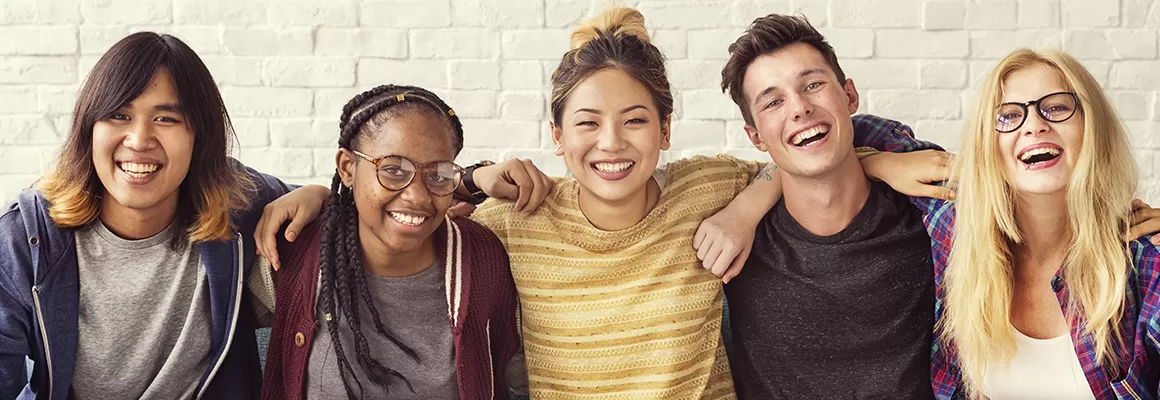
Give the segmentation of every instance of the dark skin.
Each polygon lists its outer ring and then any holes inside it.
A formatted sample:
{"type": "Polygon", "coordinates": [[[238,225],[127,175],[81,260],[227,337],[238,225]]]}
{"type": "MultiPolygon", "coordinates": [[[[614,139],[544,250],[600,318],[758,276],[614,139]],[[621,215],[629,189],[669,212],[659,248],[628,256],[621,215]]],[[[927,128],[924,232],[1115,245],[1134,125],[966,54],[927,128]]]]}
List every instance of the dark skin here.
{"type": "MultiPolygon", "coordinates": [[[[345,149],[339,149],[335,157],[342,184],[352,188],[359,217],[359,235],[365,269],[379,276],[400,277],[414,275],[434,265],[438,258],[433,239],[434,232],[444,220],[444,216],[452,202],[452,196],[438,196],[431,193],[418,174],[404,190],[395,191],[384,188],[378,181],[376,166],[345,149]],[[411,222],[422,220],[415,226],[396,219],[398,213],[412,217],[411,222]]],[[[355,149],[373,158],[389,155],[398,155],[422,164],[454,160],[456,154],[452,130],[446,119],[423,108],[410,108],[392,112],[384,123],[372,128],[370,134],[363,133],[355,142],[355,149]]]]}

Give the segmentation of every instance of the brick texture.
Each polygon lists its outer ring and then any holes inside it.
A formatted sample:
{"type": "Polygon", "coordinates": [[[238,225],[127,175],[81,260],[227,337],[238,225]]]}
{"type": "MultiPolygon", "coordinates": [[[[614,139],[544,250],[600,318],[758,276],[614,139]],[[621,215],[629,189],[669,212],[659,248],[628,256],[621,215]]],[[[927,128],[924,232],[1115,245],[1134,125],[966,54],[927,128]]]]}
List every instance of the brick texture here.
{"type": "MultiPolygon", "coordinates": [[[[552,154],[548,125],[551,73],[569,45],[569,34],[579,20],[603,10],[606,0],[189,0],[146,2],[126,0],[0,0],[0,202],[7,202],[46,171],[67,133],[76,92],[97,58],[127,33],[150,30],[178,35],[200,54],[221,86],[238,138],[233,154],[249,165],[296,183],[328,183],[332,172],[339,112],[348,99],[362,90],[387,82],[425,86],[442,96],[463,118],[467,137],[458,161],[465,165],[481,159],[528,158],[555,176],[565,172],[562,160],[552,154]]],[[[862,93],[861,110],[908,122],[924,138],[958,150],[963,120],[971,114],[977,87],[1000,57],[1019,47],[1063,49],[1080,58],[1106,89],[1131,135],[1133,151],[1141,168],[1140,196],[1155,205],[1160,199],[1160,97],[1160,0],[636,0],[622,3],[642,10],[654,42],[666,54],[676,107],[672,150],[665,152],[664,161],[694,154],[724,153],[764,160],[767,156],[752,149],[735,106],[719,89],[720,69],[728,55],[727,47],[753,19],[771,12],[804,14],[831,40],[845,71],[862,93]]]]}

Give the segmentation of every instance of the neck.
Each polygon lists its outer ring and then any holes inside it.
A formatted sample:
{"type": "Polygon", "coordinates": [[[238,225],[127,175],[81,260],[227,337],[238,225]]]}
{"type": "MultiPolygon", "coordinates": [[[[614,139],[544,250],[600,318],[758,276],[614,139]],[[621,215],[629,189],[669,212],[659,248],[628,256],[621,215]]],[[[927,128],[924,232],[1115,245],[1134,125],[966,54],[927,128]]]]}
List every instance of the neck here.
{"type": "Polygon", "coordinates": [[[435,235],[427,237],[419,247],[410,251],[400,251],[389,248],[386,244],[379,240],[364,224],[360,223],[359,228],[360,247],[364,270],[378,276],[391,277],[405,277],[414,275],[425,270],[433,265],[438,259],[438,255],[435,249],[434,240],[435,235]]]}
{"type": "Polygon", "coordinates": [[[1070,244],[1071,234],[1068,221],[1066,197],[1062,194],[1056,195],[1016,195],[1015,200],[1015,219],[1023,241],[1012,247],[1018,259],[1029,263],[1019,263],[1026,265],[1037,265],[1054,271],[1059,268],[1070,244]]]}
{"type": "Polygon", "coordinates": [[[849,156],[834,170],[822,177],[796,177],[787,173],[782,168],[778,171],[782,174],[784,201],[788,212],[803,228],[814,235],[827,236],[835,234],[846,228],[857,214],[862,210],[869,195],[870,185],[855,154],[851,151],[849,156]]]}
{"type": "Polygon", "coordinates": [[[659,186],[654,179],[650,177],[645,186],[624,199],[613,201],[601,199],[582,187],[579,193],[579,205],[582,213],[596,228],[607,231],[615,231],[630,227],[640,222],[655,206],[659,197],[659,186]]]}
{"type": "Polygon", "coordinates": [[[124,239],[137,240],[154,236],[161,232],[174,221],[176,214],[178,194],[174,194],[157,205],[147,209],[133,209],[119,204],[111,195],[106,194],[101,202],[101,208],[99,216],[100,220],[111,232],[124,239]]]}

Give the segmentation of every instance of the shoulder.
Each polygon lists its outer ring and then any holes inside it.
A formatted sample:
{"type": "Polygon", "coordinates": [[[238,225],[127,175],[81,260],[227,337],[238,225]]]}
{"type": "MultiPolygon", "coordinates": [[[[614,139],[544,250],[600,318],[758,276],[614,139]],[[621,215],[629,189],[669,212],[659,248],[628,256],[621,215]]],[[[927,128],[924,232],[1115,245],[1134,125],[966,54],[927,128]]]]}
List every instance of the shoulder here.
{"type": "Polygon", "coordinates": [[[37,259],[46,260],[59,260],[70,246],[68,232],[54,229],[55,225],[47,214],[49,204],[37,190],[31,189],[23,192],[0,215],[0,276],[0,286],[14,293],[25,293],[26,286],[31,287],[34,278],[37,259]],[[39,252],[39,256],[34,253],[39,252]]]}
{"type": "Polygon", "coordinates": [[[1154,245],[1149,241],[1153,235],[1146,235],[1129,242],[1129,250],[1134,268],[1140,276],[1140,281],[1150,286],[1156,291],[1160,291],[1160,265],[1160,246],[1154,245]]]}
{"type": "MultiPolygon", "coordinates": [[[[511,200],[491,198],[479,205],[471,215],[472,225],[485,227],[497,233],[501,233],[506,231],[507,221],[514,213],[514,208],[515,202],[511,200]]],[[[458,217],[455,221],[462,221],[458,217]]]]}
{"type": "Polygon", "coordinates": [[[757,166],[756,162],[744,160],[728,155],[717,155],[715,156],[695,156],[675,161],[665,166],[667,177],[665,186],[689,185],[694,186],[725,183],[733,185],[739,184],[743,187],[749,184],[751,172],[756,172],[757,166]]]}

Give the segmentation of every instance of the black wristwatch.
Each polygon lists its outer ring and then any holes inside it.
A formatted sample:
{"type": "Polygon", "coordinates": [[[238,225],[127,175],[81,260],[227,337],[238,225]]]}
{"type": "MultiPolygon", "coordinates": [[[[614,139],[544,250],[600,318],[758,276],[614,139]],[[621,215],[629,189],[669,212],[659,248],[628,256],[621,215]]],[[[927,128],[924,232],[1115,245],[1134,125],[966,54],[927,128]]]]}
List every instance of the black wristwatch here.
{"type": "Polygon", "coordinates": [[[477,168],[493,165],[496,164],[492,161],[484,160],[465,168],[465,173],[462,181],[463,187],[469,191],[471,195],[471,199],[465,199],[472,204],[480,204],[488,198],[487,194],[475,184],[473,174],[477,168]]]}

